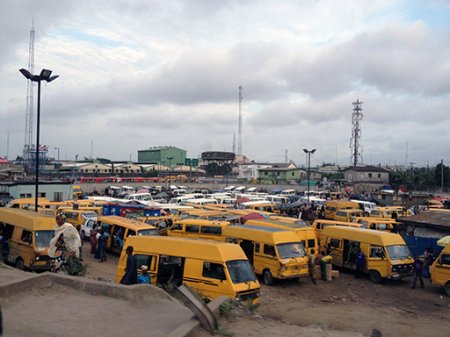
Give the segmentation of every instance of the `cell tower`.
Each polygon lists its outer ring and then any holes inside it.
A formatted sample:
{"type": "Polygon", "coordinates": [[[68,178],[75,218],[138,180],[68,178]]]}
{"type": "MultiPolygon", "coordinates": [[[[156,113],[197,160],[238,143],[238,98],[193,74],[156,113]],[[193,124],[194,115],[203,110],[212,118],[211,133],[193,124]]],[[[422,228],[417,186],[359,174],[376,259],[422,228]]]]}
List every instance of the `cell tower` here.
{"type": "Polygon", "coordinates": [[[354,107],[352,115],[352,136],[350,140],[351,158],[352,162],[355,167],[360,163],[362,163],[362,147],[360,143],[361,137],[361,130],[360,121],[362,120],[363,116],[362,110],[361,106],[363,102],[360,102],[358,98],[357,101],[352,103],[354,107]]]}
{"type": "MultiPolygon", "coordinates": [[[[34,85],[32,81],[28,79],[27,84],[27,91],[25,125],[25,136],[23,152],[23,158],[28,161],[31,160],[30,156],[30,152],[32,148],[33,128],[33,89],[34,85]]],[[[34,44],[35,40],[34,19],[30,33],[29,50],[28,71],[32,74],[34,74],[34,44]]]]}
{"type": "Polygon", "coordinates": [[[239,108],[238,127],[238,155],[242,155],[242,102],[243,98],[242,93],[242,86],[239,86],[239,108]]]}

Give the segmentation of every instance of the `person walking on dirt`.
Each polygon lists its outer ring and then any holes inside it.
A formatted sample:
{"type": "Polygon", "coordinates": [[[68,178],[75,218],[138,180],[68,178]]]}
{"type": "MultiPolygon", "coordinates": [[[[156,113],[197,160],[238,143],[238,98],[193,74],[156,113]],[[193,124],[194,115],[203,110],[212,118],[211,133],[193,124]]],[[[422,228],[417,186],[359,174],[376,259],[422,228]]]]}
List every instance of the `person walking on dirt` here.
{"type": "Polygon", "coordinates": [[[424,284],[422,276],[423,270],[423,263],[420,259],[417,255],[414,261],[414,277],[411,284],[411,288],[414,289],[416,285],[417,279],[418,277],[420,282],[421,288],[424,288],[424,284]]]}
{"type": "Polygon", "coordinates": [[[365,261],[365,256],[359,247],[357,254],[356,255],[356,269],[355,278],[359,278],[362,274],[365,261]]]}
{"type": "Polygon", "coordinates": [[[314,253],[313,249],[309,255],[308,253],[308,269],[310,278],[313,284],[317,285],[315,269],[316,262],[315,264],[315,258],[313,254],[314,253]]]}
{"type": "Polygon", "coordinates": [[[90,230],[90,235],[89,239],[90,243],[90,252],[91,254],[95,254],[97,243],[97,239],[96,235],[97,235],[96,231],[93,229],[90,230]]]}
{"type": "Polygon", "coordinates": [[[127,260],[125,269],[125,273],[120,282],[122,284],[129,285],[138,283],[137,282],[137,263],[136,258],[133,254],[133,246],[129,246],[126,248],[127,260]]]}
{"type": "Polygon", "coordinates": [[[326,281],[327,279],[327,273],[326,268],[327,264],[331,264],[332,262],[332,256],[330,255],[326,255],[320,260],[321,272],[321,276],[322,280],[326,281]]]}

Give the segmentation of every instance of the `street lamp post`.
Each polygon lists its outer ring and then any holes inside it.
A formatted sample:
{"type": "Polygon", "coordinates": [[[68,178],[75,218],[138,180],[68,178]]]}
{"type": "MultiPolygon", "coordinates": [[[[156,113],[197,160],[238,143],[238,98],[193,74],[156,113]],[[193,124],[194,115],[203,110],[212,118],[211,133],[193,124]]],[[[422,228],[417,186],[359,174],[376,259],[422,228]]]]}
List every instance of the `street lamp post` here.
{"type": "Polygon", "coordinates": [[[19,70],[25,78],[32,81],[38,83],[38,90],[37,113],[37,120],[36,151],[35,186],[35,212],[38,212],[38,196],[39,174],[39,148],[40,126],[40,103],[41,81],[51,82],[60,76],[57,75],[51,76],[52,71],[47,69],[43,69],[39,75],[33,75],[27,70],[23,68],[19,70]]]}
{"type": "Polygon", "coordinates": [[[307,177],[308,181],[307,182],[307,190],[308,195],[307,197],[308,203],[309,205],[310,197],[310,155],[314,153],[317,150],[315,149],[310,150],[304,149],[303,150],[307,155],[307,177]]]}
{"type": "Polygon", "coordinates": [[[57,150],[57,157],[58,173],[58,177],[59,179],[60,167],[60,161],[59,163],[60,157],[60,148],[58,147],[53,148],[56,150],[57,150]]]}
{"type": "Polygon", "coordinates": [[[170,188],[171,176],[171,161],[175,158],[171,157],[168,157],[166,158],[169,162],[169,169],[170,169],[168,182],[168,186],[167,190],[171,189],[170,188]]]}

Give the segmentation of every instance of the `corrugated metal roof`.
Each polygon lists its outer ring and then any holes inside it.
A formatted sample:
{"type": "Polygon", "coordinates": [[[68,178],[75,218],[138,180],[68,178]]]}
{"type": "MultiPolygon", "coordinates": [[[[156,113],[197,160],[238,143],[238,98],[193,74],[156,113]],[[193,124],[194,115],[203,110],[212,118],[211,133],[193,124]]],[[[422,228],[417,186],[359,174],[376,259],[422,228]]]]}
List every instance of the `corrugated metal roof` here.
{"type": "Polygon", "coordinates": [[[421,227],[431,227],[444,229],[450,231],[450,210],[443,210],[441,211],[435,210],[431,211],[425,211],[413,216],[405,217],[399,217],[398,220],[400,222],[421,227]]]}

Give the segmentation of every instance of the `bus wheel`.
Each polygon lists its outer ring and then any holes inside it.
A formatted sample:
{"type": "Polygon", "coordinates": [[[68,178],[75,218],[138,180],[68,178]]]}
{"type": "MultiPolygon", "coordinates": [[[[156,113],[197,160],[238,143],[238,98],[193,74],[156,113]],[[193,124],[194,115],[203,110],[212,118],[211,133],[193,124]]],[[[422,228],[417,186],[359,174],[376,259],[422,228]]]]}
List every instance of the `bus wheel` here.
{"type": "Polygon", "coordinates": [[[265,270],[263,274],[263,283],[267,285],[272,285],[273,283],[273,278],[271,272],[269,270],[265,270]]]}
{"type": "Polygon", "coordinates": [[[24,262],[22,258],[18,258],[15,263],[15,267],[20,270],[24,270],[25,269],[24,262]]]}
{"type": "Polygon", "coordinates": [[[381,283],[382,278],[379,272],[375,270],[371,270],[369,273],[369,277],[370,281],[371,281],[378,284],[381,283]]]}
{"type": "Polygon", "coordinates": [[[444,292],[445,290],[446,295],[450,297],[450,280],[444,287],[444,292]]]}

